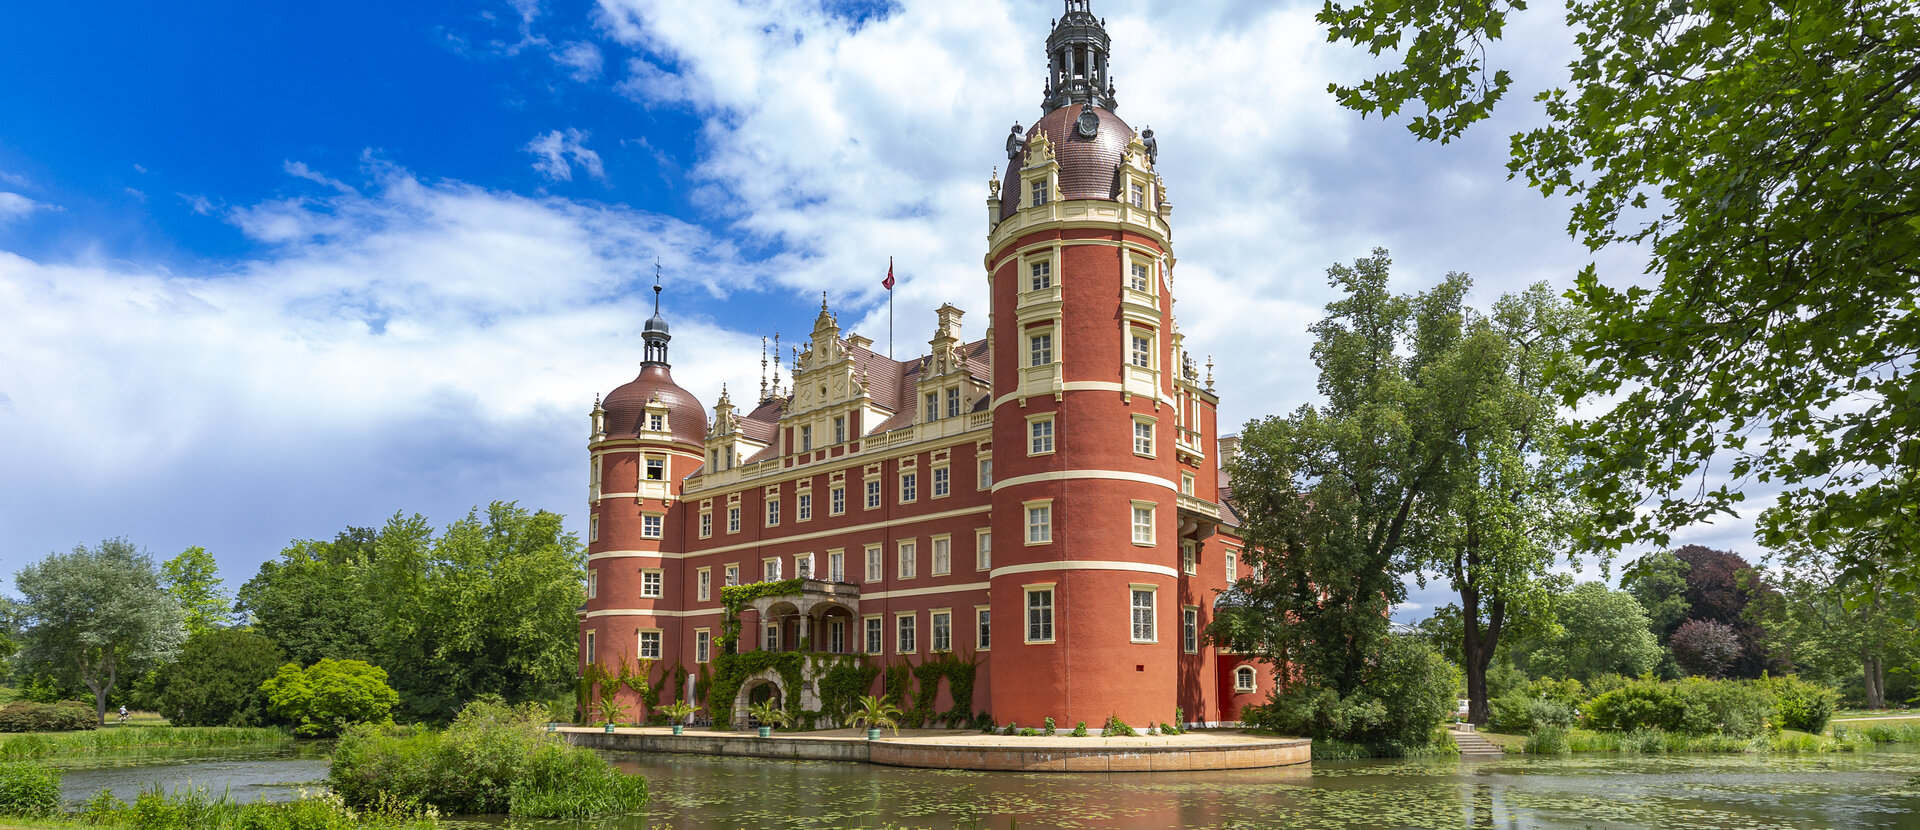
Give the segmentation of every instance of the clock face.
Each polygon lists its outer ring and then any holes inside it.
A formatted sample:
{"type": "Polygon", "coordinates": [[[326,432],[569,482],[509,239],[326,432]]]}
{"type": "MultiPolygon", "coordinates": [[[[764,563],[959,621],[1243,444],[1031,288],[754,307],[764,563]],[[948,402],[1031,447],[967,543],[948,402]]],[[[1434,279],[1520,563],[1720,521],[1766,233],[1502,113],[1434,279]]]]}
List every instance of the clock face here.
{"type": "Polygon", "coordinates": [[[1077,120],[1077,129],[1080,135],[1090,138],[1096,135],[1099,124],[1098,118],[1089,108],[1082,111],[1077,120]]]}

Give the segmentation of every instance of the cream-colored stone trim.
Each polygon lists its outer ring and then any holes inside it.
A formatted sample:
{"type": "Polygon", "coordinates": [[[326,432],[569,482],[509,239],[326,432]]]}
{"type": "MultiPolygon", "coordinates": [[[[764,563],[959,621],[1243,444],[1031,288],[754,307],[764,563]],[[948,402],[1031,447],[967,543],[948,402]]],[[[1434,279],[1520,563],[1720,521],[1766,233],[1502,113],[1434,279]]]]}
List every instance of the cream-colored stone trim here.
{"type": "Polygon", "coordinates": [[[724,553],[770,545],[806,541],[831,536],[840,536],[889,527],[990,512],[992,505],[978,506],[897,519],[890,521],[873,522],[834,530],[818,531],[764,539],[757,541],[718,547],[687,554],[670,554],[674,558],[686,558],[724,553]]]}
{"type": "Polygon", "coordinates": [[[717,615],[722,613],[724,609],[719,608],[680,611],[670,610],[636,609],[607,609],[586,612],[584,616],[588,618],[618,616],[646,616],[666,618],[680,618],[701,616],[711,614],[717,615]]]}
{"type": "Polygon", "coordinates": [[[971,583],[877,592],[862,592],[861,601],[876,600],[898,599],[938,594],[987,590],[992,586],[989,582],[971,583]]]}
{"type": "Polygon", "coordinates": [[[1177,484],[1167,479],[1150,475],[1125,471],[1089,469],[1042,472],[1021,476],[996,482],[993,489],[996,493],[1004,488],[1037,482],[1088,479],[1100,479],[1126,481],[1156,485],[1177,493],[1177,484]]]}
{"type": "Polygon", "coordinates": [[[1147,573],[1177,578],[1178,574],[1173,568],[1147,563],[1093,560],[1058,560],[1047,562],[1027,563],[997,568],[990,572],[991,578],[1028,573],[1068,570],[1102,570],[1147,573]]]}

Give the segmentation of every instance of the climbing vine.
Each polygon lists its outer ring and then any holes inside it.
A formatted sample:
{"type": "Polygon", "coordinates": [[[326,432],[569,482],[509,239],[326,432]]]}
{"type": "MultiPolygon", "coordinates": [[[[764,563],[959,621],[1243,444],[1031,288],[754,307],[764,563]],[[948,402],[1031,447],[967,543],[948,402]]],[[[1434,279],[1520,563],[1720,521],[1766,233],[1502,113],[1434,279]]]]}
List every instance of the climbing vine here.
{"type": "Polygon", "coordinates": [[[736,652],[740,633],[739,611],[743,610],[755,600],[763,597],[800,593],[804,580],[796,578],[787,580],[723,587],[721,591],[723,610],[722,626],[718,640],[722,654],[736,652]]]}

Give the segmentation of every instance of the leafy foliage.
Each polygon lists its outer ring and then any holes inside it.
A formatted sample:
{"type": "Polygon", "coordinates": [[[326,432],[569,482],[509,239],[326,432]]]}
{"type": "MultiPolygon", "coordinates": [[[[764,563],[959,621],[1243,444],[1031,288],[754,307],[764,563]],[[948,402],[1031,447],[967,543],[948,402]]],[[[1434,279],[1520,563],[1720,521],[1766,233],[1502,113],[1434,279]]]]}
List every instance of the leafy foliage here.
{"type": "Polygon", "coordinates": [[[172,657],[186,637],[180,605],[161,588],[160,575],[151,557],[124,539],[110,539],[91,549],[78,545],[71,553],[56,553],[17,572],[14,584],[23,597],[22,610],[27,626],[20,661],[30,669],[47,672],[63,682],[78,681],[94,692],[97,721],[104,722],[107,698],[122,677],[134,677],[172,657]]]}
{"type": "Polygon", "coordinates": [[[260,686],[268,698],[270,709],[275,716],[296,723],[295,731],[302,735],[327,736],[338,734],[348,725],[359,723],[385,724],[391,722],[391,711],[398,702],[398,696],[387,684],[387,671],[362,661],[324,659],[303,670],[295,663],[285,664],[260,686]]]}
{"type": "Polygon", "coordinates": [[[203,547],[192,546],[173,558],[161,563],[162,583],[178,603],[185,614],[184,622],[190,636],[228,624],[233,616],[233,602],[221,587],[217,564],[203,547]]]}
{"type": "Polygon", "coordinates": [[[1355,692],[1343,696],[1330,687],[1295,681],[1277,692],[1268,704],[1243,710],[1242,720],[1280,733],[1360,745],[1369,748],[1373,754],[1402,755],[1430,744],[1435,727],[1455,708],[1456,668],[1418,639],[1394,637],[1382,642],[1355,692]]]}
{"type": "Polygon", "coordinates": [[[1741,644],[1732,627],[1718,622],[1702,620],[1688,620],[1675,631],[1669,643],[1675,660],[1682,671],[1688,674],[1710,678],[1725,677],[1727,670],[1741,654],[1741,644]]]}
{"type": "Polygon", "coordinates": [[[40,817],[55,815],[61,807],[60,771],[47,765],[31,762],[0,762],[0,815],[11,816],[40,817]]]}
{"type": "Polygon", "coordinates": [[[1585,681],[1607,673],[1635,676],[1651,671],[1659,662],[1662,652],[1649,628],[1644,611],[1630,594],[1609,589],[1602,583],[1586,582],[1555,598],[1553,606],[1557,627],[1523,657],[1527,670],[1535,675],[1568,677],[1585,681]]]}
{"type": "Polygon", "coordinates": [[[287,659],[271,639],[251,630],[204,628],[190,635],[175,662],[159,670],[154,688],[163,712],[175,726],[258,726],[268,722],[268,701],[262,686],[287,659]]]}
{"type": "Polygon", "coordinates": [[[64,701],[48,704],[22,700],[0,707],[0,732],[15,733],[80,731],[98,729],[99,721],[92,707],[78,701],[64,701]]]}
{"type": "Polygon", "coordinates": [[[1622,578],[1621,587],[1639,601],[1647,615],[1651,628],[1663,645],[1689,614],[1690,606],[1687,596],[1689,565],[1670,552],[1661,551],[1646,555],[1632,564],[1622,578]]]}
{"type": "Polygon", "coordinates": [[[1762,600],[1757,612],[1773,646],[1787,653],[1800,675],[1845,688],[1852,704],[1878,710],[1913,695],[1912,667],[1920,664],[1920,610],[1914,593],[1893,588],[1890,574],[1900,554],[1890,549],[1890,536],[1872,532],[1830,537],[1830,548],[1795,542],[1778,552],[1781,594],[1762,600]]]}
{"type": "Polygon", "coordinates": [[[1817,734],[1825,729],[1838,704],[1838,694],[1829,687],[1800,680],[1792,676],[1767,680],[1768,691],[1774,696],[1779,725],[1784,728],[1817,734]]]}
{"type": "Polygon", "coordinates": [[[381,621],[373,602],[378,589],[369,568],[378,551],[376,531],[369,528],[348,528],[330,542],[296,541],[281,551],[279,560],[270,560],[238,591],[238,605],[257,631],[274,641],[291,660],[307,666],[324,658],[375,660],[375,642],[381,621]]]}

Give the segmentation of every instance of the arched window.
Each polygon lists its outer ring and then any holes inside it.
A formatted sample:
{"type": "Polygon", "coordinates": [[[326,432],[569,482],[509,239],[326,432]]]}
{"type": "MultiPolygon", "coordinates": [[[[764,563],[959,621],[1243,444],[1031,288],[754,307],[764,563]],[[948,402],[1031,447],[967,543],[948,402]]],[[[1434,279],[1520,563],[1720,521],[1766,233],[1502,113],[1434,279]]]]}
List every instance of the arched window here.
{"type": "Polygon", "coordinates": [[[1250,693],[1256,691],[1255,670],[1250,666],[1242,665],[1235,670],[1235,687],[1237,693],[1250,693]]]}

